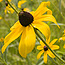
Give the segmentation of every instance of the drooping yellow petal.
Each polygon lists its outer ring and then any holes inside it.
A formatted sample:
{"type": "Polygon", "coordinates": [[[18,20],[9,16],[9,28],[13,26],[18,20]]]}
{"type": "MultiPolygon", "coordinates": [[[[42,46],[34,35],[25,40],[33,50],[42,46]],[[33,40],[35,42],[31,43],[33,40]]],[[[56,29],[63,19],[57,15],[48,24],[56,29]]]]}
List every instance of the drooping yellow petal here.
{"type": "Polygon", "coordinates": [[[25,27],[24,31],[23,31],[21,39],[19,45],[19,52],[22,57],[26,58],[27,54],[31,52],[33,49],[35,45],[36,39],[35,33],[33,27],[32,26],[28,26],[26,27],[25,27]]]}
{"type": "Polygon", "coordinates": [[[49,7],[50,3],[49,1],[45,2],[42,2],[35,12],[35,16],[34,14],[35,18],[37,15],[40,15],[38,14],[43,12],[43,15],[47,10],[47,8],[44,8],[48,5],[49,7]]]}
{"type": "Polygon", "coordinates": [[[19,27],[23,27],[22,26],[18,20],[10,29],[11,31],[19,27]]]}
{"type": "Polygon", "coordinates": [[[38,50],[42,50],[44,48],[40,45],[38,46],[37,47],[38,50]]]}
{"type": "Polygon", "coordinates": [[[57,45],[52,45],[51,48],[53,50],[59,49],[59,46],[57,45]]]}
{"type": "Polygon", "coordinates": [[[40,39],[40,43],[43,48],[45,45],[40,39]]]}
{"type": "Polygon", "coordinates": [[[21,5],[25,3],[27,1],[24,0],[23,2],[22,0],[18,2],[18,7],[21,8],[21,5]]]}
{"type": "Polygon", "coordinates": [[[53,22],[60,28],[56,21],[56,20],[53,15],[46,14],[44,15],[43,15],[39,17],[38,16],[38,21],[52,21],[53,22]]]}
{"type": "Polygon", "coordinates": [[[43,50],[39,52],[37,56],[37,59],[39,59],[44,52],[44,50],[43,50]]]}
{"type": "Polygon", "coordinates": [[[2,53],[3,53],[9,44],[20,36],[23,30],[22,27],[20,27],[12,31],[6,36],[4,40],[4,44],[2,48],[2,53]]]}
{"type": "Polygon", "coordinates": [[[47,52],[44,52],[44,63],[47,63],[47,52]]]}
{"type": "Polygon", "coordinates": [[[55,39],[51,41],[49,45],[50,46],[51,46],[59,39],[55,39]]]}
{"type": "Polygon", "coordinates": [[[65,43],[63,47],[64,49],[65,47],[65,43]]]}
{"type": "Polygon", "coordinates": [[[47,38],[45,39],[49,39],[50,35],[50,30],[49,26],[45,23],[40,21],[38,22],[39,21],[35,21],[33,24],[34,27],[40,30],[42,34],[47,38]]]}
{"type": "Polygon", "coordinates": [[[48,49],[47,53],[51,58],[55,58],[55,55],[49,50],[48,49]]]}

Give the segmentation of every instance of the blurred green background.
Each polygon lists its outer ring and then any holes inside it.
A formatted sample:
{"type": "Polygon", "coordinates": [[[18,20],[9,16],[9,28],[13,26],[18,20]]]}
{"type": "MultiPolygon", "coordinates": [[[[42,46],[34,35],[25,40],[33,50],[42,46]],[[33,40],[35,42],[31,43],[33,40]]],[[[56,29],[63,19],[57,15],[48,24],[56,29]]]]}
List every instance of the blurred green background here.
{"type": "MultiPolygon", "coordinates": [[[[11,43],[3,54],[1,54],[1,48],[4,43],[5,42],[0,42],[0,57],[3,59],[0,59],[0,65],[5,65],[4,62],[8,63],[6,64],[9,65],[53,65],[51,64],[56,65],[64,65],[62,62],[57,59],[58,58],[53,59],[48,56],[48,63],[46,64],[44,64],[43,57],[41,57],[38,61],[36,57],[39,51],[36,49],[36,47],[39,43],[37,40],[36,45],[32,52],[28,54],[27,58],[26,59],[21,57],[18,51],[18,47],[20,39],[20,37],[17,39],[11,43]]],[[[27,2],[22,5],[21,4],[21,8],[29,8],[32,12],[32,10],[35,11],[42,1],[50,1],[50,7],[47,7],[52,10],[53,14],[57,21],[60,26],[60,30],[54,23],[49,22],[45,22],[50,26],[51,32],[51,41],[56,38],[60,39],[59,38],[63,35],[63,32],[65,28],[65,0],[36,0],[30,1],[32,0],[27,0],[27,2]]],[[[0,20],[0,38],[3,37],[3,38],[10,32],[10,28],[18,19],[18,15],[14,12],[13,14],[9,13],[11,14],[5,14],[4,11],[6,6],[5,5],[5,0],[1,1],[3,2],[0,2],[0,17],[1,15],[3,19],[0,20]]],[[[58,41],[54,44],[56,44],[60,46],[60,49],[55,51],[59,56],[65,60],[65,48],[64,50],[63,46],[65,42],[63,41],[58,42],[58,41]]],[[[18,10],[21,10],[17,7],[19,6],[17,5],[19,0],[12,0],[11,3],[12,3],[16,6],[18,10]]]]}

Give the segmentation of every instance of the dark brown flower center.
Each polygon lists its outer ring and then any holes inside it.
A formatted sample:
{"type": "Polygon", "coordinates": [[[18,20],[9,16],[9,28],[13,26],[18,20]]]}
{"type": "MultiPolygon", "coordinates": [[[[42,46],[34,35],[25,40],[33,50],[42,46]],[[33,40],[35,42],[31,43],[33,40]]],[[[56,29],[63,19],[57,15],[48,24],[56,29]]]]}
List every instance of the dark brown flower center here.
{"type": "Polygon", "coordinates": [[[5,2],[5,5],[8,6],[8,4],[9,3],[5,2]]]}
{"type": "Polygon", "coordinates": [[[23,11],[19,13],[19,20],[22,26],[26,26],[25,27],[32,23],[34,19],[32,15],[28,12],[23,11]]]}
{"type": "Polygon", "coordinates": [[[47,51],[48,50],[47,46],[44,46],[44,51],[47,51]]]}

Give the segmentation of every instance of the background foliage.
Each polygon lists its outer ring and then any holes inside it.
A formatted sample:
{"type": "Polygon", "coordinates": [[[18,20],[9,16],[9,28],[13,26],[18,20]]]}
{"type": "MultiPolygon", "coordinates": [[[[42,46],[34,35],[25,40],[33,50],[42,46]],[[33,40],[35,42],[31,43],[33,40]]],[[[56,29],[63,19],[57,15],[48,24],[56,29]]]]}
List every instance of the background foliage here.
{"type": "MultiPolygon", "coordinates": [[[[14,41],[9,45],[4,54],[3,55],[0,50],[0,56],[2,59],[0,59],[0,65],[5,65],[4,62],[5,62],[9,65],[53,65],[51,64],[56,65],[63,65],[65,64],[61,63],[62,62],[57,59],[58,58],[53,59],[49,57],[48,58],[48,63],[46,64],[44,64],[43,57],[41,57],[38,61],[36,57],[39,51],[36,49],[36,47],[39,43],[37,40],[36,45],[33,51],[29,54],[28,55],[26,59],[22,58],[19,54],[18,50],[18,46],[20,39],[20,37],[14,41]]],[[[50,8],[52,10],[53,14],[61,28],[60,29],[54,24],[50,22],[45,22],[50,26],[51,32],[51,40],[56,39],[54,38],[59,38],[63,35],[63,31],[65,28],[65,0],[48,0],[51,2],[50,7],[47,8],[50,8]]],[[[5,1],[3,0],[3,2],[0,2],[0,16],[4,17],[2,18],[4,19],[0,20],[0,38],[3,37],[4,38],[10,31],[10,27],[18,20],[18,16],[14,11],[14,14],[5,14],[4,11],[6,6],[5,5],[5,1]]],[[[30,1],[32,0],[27,0],[27,2],[22,5],[21,8],[29,8],[31,10],[36,10],[39,5],[42,1],[49,1],[47,0],[36,0],[30,1]]],[[[54,43],[60,46],[60,49],[55,52],[58,53],[59,56],[65,60],[65,48],[64,50],[63,46],[65,42],[63,41],[60,42],[54,43]]],[[[19,0],[12,0],[11,4],[12,2],[17,8],[19,11],[19,7],[18,9],[17,4],[19,0]]],[[[1,51],[1,48],[4,43],[5,42],[0,42],[0,49],[1,51]]]]}

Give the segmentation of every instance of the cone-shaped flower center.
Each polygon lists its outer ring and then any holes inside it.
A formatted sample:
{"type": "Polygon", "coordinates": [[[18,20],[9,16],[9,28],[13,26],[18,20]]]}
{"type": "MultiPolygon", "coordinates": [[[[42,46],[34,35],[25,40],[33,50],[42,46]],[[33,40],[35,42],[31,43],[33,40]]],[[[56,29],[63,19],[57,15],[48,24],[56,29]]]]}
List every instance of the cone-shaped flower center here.
{"type": "Polygon", "coordinates": [[[26,26],[25,27],[32,23],[34,19],[32,15],[28,12],[23,11],[19,13],[19,20],[22,26],[26,26]]]}
{"type": "Polygon", "coordinates": [[[47,51],[48,50],[47,46],[44,46],[44,51],[47,51]]]}

